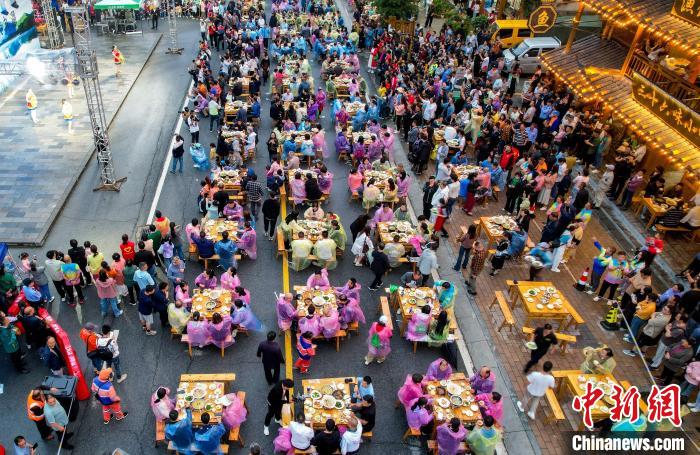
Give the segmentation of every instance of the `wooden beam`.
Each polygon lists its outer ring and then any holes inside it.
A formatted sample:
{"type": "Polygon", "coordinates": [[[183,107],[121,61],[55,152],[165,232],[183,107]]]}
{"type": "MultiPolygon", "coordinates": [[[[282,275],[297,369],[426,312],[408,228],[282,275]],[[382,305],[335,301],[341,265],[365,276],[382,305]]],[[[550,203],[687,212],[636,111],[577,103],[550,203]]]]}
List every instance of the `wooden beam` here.
{"type": "Polygon", "coordinates": [[[580,0],[576,14],[572,21],[572,28],[569,35],[566,45],[565,49],[565,53],[570,52],[572,44],[573,44],[577,30],[581,20],[582,14],[585,8],[585,4],[580,0]]]}
{"type": "Polygon", "coordinates": [[[620,73],[624,75],[628,68],[637,46],[641,38],[644,31],[644,28],[642,24],[639,24],[638,26],[632,42],[630,45],[629,50],[621,69],[620,73]]]}

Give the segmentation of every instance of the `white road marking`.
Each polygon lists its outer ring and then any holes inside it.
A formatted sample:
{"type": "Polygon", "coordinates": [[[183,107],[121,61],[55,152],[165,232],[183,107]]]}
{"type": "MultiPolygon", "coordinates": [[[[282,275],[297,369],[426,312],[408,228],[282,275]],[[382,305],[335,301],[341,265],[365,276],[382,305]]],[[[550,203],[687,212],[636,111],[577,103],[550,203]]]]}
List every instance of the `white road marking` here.
{"type": "MultiPolygon", "coordinates": [[[[182,126],[183,118],[181,114],[178,114],[178,120],[174,129],[167,153],[167,154],[154,196],[147,219],[146,224],[151,224],[154,216],[165,181],[172,158],[171,151],[175,141],[175,135],[178,134],[182,126]]],[[[184,110],[188,103],[188,97],[194,85],[192,80],[186,92],[181,110],[184,110]]]]}

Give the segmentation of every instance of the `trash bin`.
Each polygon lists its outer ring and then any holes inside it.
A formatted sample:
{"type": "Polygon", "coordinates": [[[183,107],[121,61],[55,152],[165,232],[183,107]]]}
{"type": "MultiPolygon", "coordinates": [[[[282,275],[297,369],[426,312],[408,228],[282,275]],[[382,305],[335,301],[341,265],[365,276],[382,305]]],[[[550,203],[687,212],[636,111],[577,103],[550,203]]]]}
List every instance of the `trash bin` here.
{"type": "Polygon", "coordinates": [[[53,388],[57,390],[51,394],[53,394],[69,415],[69,421],[75,421],[78,415],[79,409],[79,400],[74,399],[77,385],[77,378],[73,376],[46,376],[41,385],[46,390],[53,388]],[[71,408],[71,401],[73,402],[71,408]]]}

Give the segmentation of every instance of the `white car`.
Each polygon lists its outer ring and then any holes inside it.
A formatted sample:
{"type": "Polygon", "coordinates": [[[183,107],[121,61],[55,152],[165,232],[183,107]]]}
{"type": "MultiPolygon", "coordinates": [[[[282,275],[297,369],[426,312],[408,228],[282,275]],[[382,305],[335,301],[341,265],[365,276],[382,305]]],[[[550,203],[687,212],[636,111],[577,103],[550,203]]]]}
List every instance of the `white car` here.
{"type": "Polygon", "coordinates": [[[506,49],[503,51],[506,69],[510,71],[516,61],[520,64],[520,68],[524,74],[531,74],[535,72],[540,62],[539,58],[541,54],[560,47],[561,43],[559,39],[555,37],[537,37],[526,39],[514,48],[510,49],[506,49]]]}

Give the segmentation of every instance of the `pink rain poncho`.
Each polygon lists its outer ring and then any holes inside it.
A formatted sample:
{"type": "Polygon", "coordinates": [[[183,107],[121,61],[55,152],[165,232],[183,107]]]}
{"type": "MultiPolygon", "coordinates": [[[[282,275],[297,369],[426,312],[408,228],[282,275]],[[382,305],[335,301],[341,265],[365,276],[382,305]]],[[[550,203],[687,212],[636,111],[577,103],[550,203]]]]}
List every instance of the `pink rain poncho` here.
{"type": "Polygon", "coordinates": [[[413,341],[422,341],[426,337],[430,322],[431,318],[431,314],[425,314],[421,312],[413,313],[411,320],[409,321],[407,330],[405,335],[408,340],[413,341]]]}
{"type": "Polygon", "coordinates": [[[244,305],[250,306],[251,299],[251,295],[249,291],[243,288],[241,288],[241,292],[240,293],[238,292],[234,289],[232,292],[232,297],[233,301],[237,300],[241,300],[246,304],[244,305]]]}
{"type": "Polygon", "coordinates": [[[296,178],[290,181],[291,193],[292,198],[295,204],[299,204],[303,202],[306,198],[306,194],[305,185],[303,179],[296,179],[296,178]]]}
{"type": "Polygon", "coordinates": [[[348,299],[352,299],[356,300],[359,305],[360,299],[360,291],[362,287],[360,283],[356,283],[351,287],[349,280],[344,286],[340,287],[335,287],[336,293],[345,295],[348,299]]]}
{"type": "Polygon", "coordinates": [[[375,321],[370,327],[368,339],[368,352],[375,357],[384,358],[388,356],[391,351],[390,342],[393,332],[389,327],[383,326],[375,321]]]}
{"type": "Polygon", "coordinates": [[[406,408],[406,414],[407,422],[408,426],[412,429],[419,429],[423,426],[429,424],[433,419],[432,414],[424,407],[418,407],[412,410],[411,408],[416,402],[420,398],[414,398],[406,408]]]}
{"type": "Polygon", "coordinates": [[[235,393],[229,393],[223,397],[232,403],[225,407],[222,414],[222,422],[227,429],[229,430],[240,427],[241,424],[246,421],[247,415],[247,411],[244,405],[235,393]]]}
{"type": "Polygon", "coordinates": [[[418,398],[424,395],[422,388],[422,382],[418,384],[414,383],[411,375],[407,375],[405,381],[403,385],[399,390],[397,394],[398,399],[404,406],[408,410],[410,404],[418,398]]]}
{"type": "Polygon", "coordinates": [[[426,380],[443,380],[448,379],[452,374],[452,369],[448,362],[442,358],[438,358],[438,359],[432,362],[429,366],[425,376],[426,380]],[[441,370],[440,367],[441,362],[445,362],[447,366],[445,370],[441,370]]]}
{"type": "Polygon", "coordinates": [[[324,268],[320,270],[320,274],[312,273],[307,280],[306,284],[307,288],[312,289],[316,287],[323,290],[327,290],[331,288],[328,278],[328,271],[324,268]]]}
{"type": "Polygon", "coordinates": [[[320,149],[322,151],[322,155],[325,160],[329,157],[328,147],[327,149],[325,138],[325,134],[324,130],[320,130],[315,134],[313,135],[312,140],[314,144],[315,149],[318,150],[320,149]]]}
{"type": "Polygon", "coordinates": [[[175,291],[175,299],[180,301],[189,309],[191,306],[192,299],[189,295],[189,291],[188,287],[185,287],[185,290],[181,289],[181,286],[176,286],[175,291]]]}
{"type": "Polygon", "coordinates": [[[493,417],[496,422],[500,422],[503,417],[503,403],[502,399],[497,402],[493,402],[492,399],[491,393],[484,393],[476,396],[477,405],[480,401],[484,401],[484,406],[478,405],[482,408],[485,409],[484,413],[493,417]]]}
{"type": "Polygon", "coordinates": [[[394,218],[394,214],[390,207],[386,205],[386,207],[382,206],[376,210],[375,214],[370,222],[370,226],[373,228],[380,222],[391,222],[394,218]]]}
{"type": "Polygon", "coordinates": [[[260,330],[261,326],[260,322],[253,313],[248,306],[244,306],[240,308],[235,308],[232,314],[232,323],[247,330],[251,330],[255,331],[260,330]]]}
{"type": "Polygon", "coordinates": [[[319,325],[321,329],[321,334],[326,338],[333,338],[340,329],[339,315],[337,309],[331,308],[326,315],[324,311],[324,314],[319,317],[319,325]]]}
{"type": "Polygon", "coordinates": [[[163,387],[166,391],[166,395],[161,399],[158,398],[157,391],[162,387],[159,387],[158,387],[151,397],[151,407],[155,417],[157,421],[163,421],[168,419],[170,411],[175,408],[175,404],[173,399],[169,397],[170,389],[166,387],[163,387]]]}
{"type": "Polygon", "coordinates": [[[237,287],[241,285],[240,279],[237,274],[233,276],[229,270],[223,273],[220,277],[220,283],[222,288],[227,290],[232,291],[237,287]]]}
{"type": "Polygon", "coordinates": [[[209,343],[209,336],[208,325],[209,325],[207,321],[198,321],[190,320],[187,324],[187,333],[190,344],[195,346],[199,346],[201,347],[209,343]]]}
{"type": "Polygon", "coordinates": [[[296,310],[291,302],[287,301],[284,296],[280,296],[277,301],[276,308],[277,317],[278,323],[279,328],[284,331],[290,329],[292,323],[296,316],[296,310]]]}
{"type": "Polygon", "coordinates": [[[466,436],[466,430],[461,424],[457,432],[453,431],[450,426],[449,422],[446,422],[436,428],[436,435],[438,446],[438,455],[457,455],[460,451],[459,447],[461,442],[463,442],[466,436]]]}
{"type": "Polygon", "coordinates": [[[221,322],[217,324],[210,322],[207,327],[210,339],[210,343],[220,348],[225,348],[233,344],[234,340],[230,337],[231,333],[232,318],[228,315],[224,315],[221,322]]]}
{"type": "Polygon", "coordinates": [[[257,252],[256,239],[257,241],[256,232],[251,228],[247,228],[243,233],[240,239],[237,243],[237,247],[244,250],[248,257],[253,260],[257,258],[257,252]]]}
{"type": "Polygon", "coordinates": [[[320,324],[318,315],[314,315],[312,318],[306,317],[299,319],[299,332],[302,333],[308,332],[312,333],[313,337],[319,336],[321,332],[320,324]]]}
{"type": "Polygon", "coordinates": [[[366,319],[362,309],[356,299],[348,299],[346,304],[339,308],[341,325],[342,323],[345,328],[352,323],[356,322],[364,324],[366,323],[366,319]]]}
{"type": "Polygon", "coordinates": [[[333,184],[333,174],[330,172],[326,172],[324,173],[319,173],[317,177],[318,182],[321,192],[325,195],[330,195],[332,190],[333,184]]]}
{"type": "Polygon", "coordinates": [[[273,441],[274,449],[275,453],[285,453],[288,455],[294,455],[295,451],[294,447],[291,444],[291,432],[287,428],[283,427],[279,429],[278,435],[273,441]]]}

